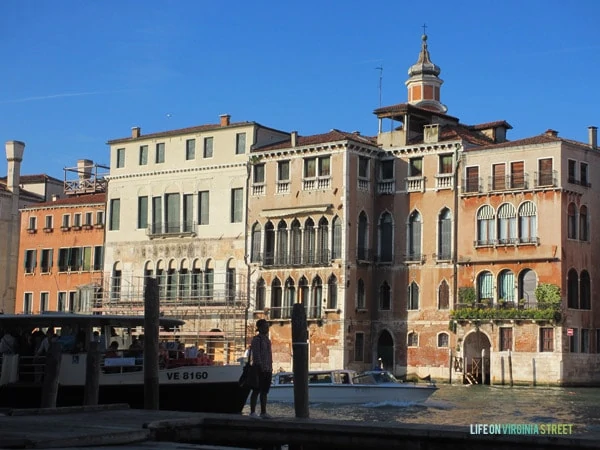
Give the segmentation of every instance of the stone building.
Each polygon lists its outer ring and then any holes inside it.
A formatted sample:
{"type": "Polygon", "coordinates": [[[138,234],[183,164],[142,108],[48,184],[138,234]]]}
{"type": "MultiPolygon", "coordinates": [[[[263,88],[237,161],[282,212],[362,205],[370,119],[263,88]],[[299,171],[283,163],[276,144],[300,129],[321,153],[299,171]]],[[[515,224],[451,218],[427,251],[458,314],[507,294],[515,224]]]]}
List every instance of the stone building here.
{"type": "Polygon", "coordinates": [[[106,169],[88,160],[79,160],[78,167],[65,169],[64,198],[58,198],[21,208],[21,221],[19,247],[19,263],[17,267],[17,300],[16,313],[41,313],[47,311],[59,311],[91,314],[95,297],[102,285],[106,186],[102,171],[106,169]]]}
{"type": "Polygon", "coordinates": [[[131,137],[110,140],[110,168],[104,270],[106,277],[104,295],[96,311],[101,312],[141,312],[143,308],[144,278],[153,276],[158,280],[161,311],[165,314],[180,317],[186,321],[185,329],[179,331],[178,337],[184,342],[200,344],[217,361],[230,361],[244,351],[247,274],[245,255],[245,231],[249,153],[252,146],[260,146],[285,139],[289,134],[251,122],[230,122],[230,115],[221,115],[219,123],[143,135],[139,127],[133,127],[131,137]]]}

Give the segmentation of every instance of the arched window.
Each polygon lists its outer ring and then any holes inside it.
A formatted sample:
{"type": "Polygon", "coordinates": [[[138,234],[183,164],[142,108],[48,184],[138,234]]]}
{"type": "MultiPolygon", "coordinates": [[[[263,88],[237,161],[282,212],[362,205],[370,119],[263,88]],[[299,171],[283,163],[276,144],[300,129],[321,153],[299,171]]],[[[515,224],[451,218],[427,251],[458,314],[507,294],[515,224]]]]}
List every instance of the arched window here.
{"type": "Polygon", "coordinates": [[[205,300],[212,300],[214,291],[214,261],[208,260],[206,263],[206,267],[204,273],[204,279],[203,283],[204,291],[203,295],[205,300]]]}
{"type": "Polygon", "coordinates": [[[368,251],[369,247],[368,238],[368,226],[367,217],[364,211],[360,213],[358,223],[358,238],[357,255],[357,259],[365,261],[368,260],[368,251]]]}
{"type": "Polygon", "coordinates": [[[328,294],[327,309],[337,309],[337,280],[336,276],[332,274],[328,280],[328,294]]]}
{"type": "Polygon", "coordinates": [[[306,264],[314,264],[315,260],[315,235],[314,222],[310,217],[305,221],[304,236],[304,245],[303,262],[306,264]]]}
{"type": "Polygon", "coordinates": [[[300,223],[297,219],[292,222],[291,227],[290,252],[290,256],[292,265],[297,265],[301,264],[301,244],[302,240],[300,223]]]}
{"type": "Polygon", "coordinates": [[[502,299],[508,302],[515,302],[514,293],[514,273],[509,270],[502,270],[498,276],[498,300],[502,299]]]}
{"type": "Polygon", "coordinates": [[[482,205],[477,212],[477,245],[483,246],[484,245],[493,245],[495,238],[495,215],[493,207],[490,205],[482,205]]]}
{"type": "Polygon", "coordinates": [[[118,262],[114,264],[111,276],[111,301],[116,301],[120,300],[121,295],[122,277],[121,264],[122,263],[118,262]]]}
{"type": "Polygon", "coordinates": [[[255,299],[255,311],[264,311],[266,304],[266,288],[264,279],[260,278],[257,282],[256,286],[255,299]]]}
{"type": "Polygon", "coordinates": [[[172,300],[176,298],[177,290],[177,273],[176,262],[172,259],[169,264],[167,275],[167,299],[172,300]]]}
{"type": "Polygon", "coordinates": [[[306,306],[309,304],[309,293],[308,280],[303,276],[302,276],[299,281],[298,286],[298,301],[306,306]]]}
{"type": "Polygon", "coordinates": [[[576,205],[573,203],[569,203],[568,208],[568,239],[577,239],[577,218],[576,205]]]}
{"type": "Polygon", "coordinates": [[[366,304],[365,287],[363,279],[359,279],[357,285],[357,309],[362,310],[366,309],[366,304]]]}
{"type": "Polygon", "coordinates": [[[322,282],[321,278],[317,276],[313,279],[310,305],[308,317],[311,318],[321,318],[322,300],[322,282]]]}
{"type": "Polygon", "coordinates": [[[532,302],[536,299],[535,294],[535,290],[537,286],[537,278],[536,273],[530,269],[526,269],[521,271],[519,275],[518,296],[519,301],[522,299],[526,302],[532,302]]]}
{"type": "Polygon", "coordinates": [[[418,211],[413,211],[409,217],[408,230],[408,236],[407,261],[419,261],[421,258],[421,216],[418,211]]]}
{"type": "Polygon", "coordinates": [[[522,243],[537,243],[537,216],[536,205],[530,201],[525,201],[519,208],[518,214],[519,216],[519,241],[522,243]]]}
{"type": "Polygon", "coordinates": [[[251,257],[251,262],[260,262],[262,258],[261,257],[261,226],[259,223],[255,223],[252,228],[251,257]]]}
{"type": "Polygon", "coordinates": [[[381,215],[379,226],[379,258],[380,262],[392,262],[393,258],[393,222],[391,214],[388,212],[386,212],[381,215]]]}
{"type": "Polygon", "coordinates": [[[589,241],[588,226],[588,210],[586,205],[581,205],[579,212],[579,239],[582,241],[589,241]]]}
{"type": "Polygon", "coordinates": [[[451,260],[452,223],[450,210],[447,208],[443,208],[438,217],[438,249],[437,260],[451,260]]]}
{"type": "Polygon", "coordinates": [[[582,270],[580,277],[580,308],[588,310],[591,309],[591,296],[590,277],[588,271],[582,270]]]}
{"type": "Polygon", "coordinates": [[[340,259],[342,256],[342,232],[341,219],[337,216],[333,219],[332,226],[332,259],[340,259]]]}
{"type": "Polygon", "coordinates": [[[285,283],[285,290],[283,303],[282,308],[282,313],[281,318],[291,318],[291,312],[292,306],[295,302],[296,293],[295,288],[295,284],[293,279],[289,277],[285,283]]]}
{"type": "Polygon", "coordinates": [[[380,287],[379,298],[379,310],[391,310],[391,303],[390,286],[385,280],[380,287]]]}
{"type": "Polygon", "coordinates": [[[408,347],[418,347],[418,334],[415,332],[409,332],[407,336],[407,343],[408,347]]]}
{"type": "Polygon", "coordinates": [[[287,225],[285,221],[281,220],[278,225],[277,234],[277,252],[276,265],[287,265],[288,263],[287,256],[288,258],[288,236],[287,225]]]}
{"type": "Polygon", "coordinates": [[[579,289],[578,282],[578,277],[577,273],[575,269],[570,269],[567,275],[567,290],[568,304],[568,308],[579,309],[579,302],[578,293],[579,289]]]}
{"type": "Polygon", "coordinates": [[[179,271],[179,275],[178,279],[179,285],[178,290],[179,288],[178,298],[181,300],[189,300],[190,287],[190,283],[189,262],[186,258],[181,263],[179,271]]]}
{"type": "Polygon", "coordinates": [[[232,258],[228,263],[226,270],[226,286],[225,284],[226,292],[226,297],[228,302],[231,303],[235,301],[237,288],[237,278],[236,273],[235,262],[232,258]]]}
{"type": "Polygon", "coordinates": [[[271,285],[271,318],[276,319],[282,318],[282,292],[281,283],[279,279],[275,278],[271,285]]]}
{"type": "Polygon", "coordinates": [[[274,264],[275,248],[275,242],[274,225],[270,221],[265,224],[265,228],[264,247],[264,266],[271,266],[274,264]]]}
{"type": "Polygon", "coordinates": [[[449,309],[449,305],[450,291],[449,286],[446,280],[442,280],[439,286],[438,293],[438,309],[445,310],[449,309]]]}
{"type": "Polygon", "coordinates": [[[317,242],[317,262],[322,265],[325,264],[329,264],[330,260],[329,247],[328,248],[329,243],[328,222],[326,218],[323,217],[319,222],[318,231],[317,242]]]}
{"type": "Polygon", "coordinates": [[[419,310],[419,287],[416,282],[412,281],[408,287],[407,298],[407,310],[419,310]]]}
{"type": "Polygon", "coordinates": [[[437,347],[442,348],[447,348],[449,345],[449,334],[443,332],[437,335],[437,347]]]}
{"type": "Polygon", "coordinates": [[[493,276],[491,272],[487,271],[483,271],[478,275],[477,280],[477,296],[479,302],[486,300],[492,303],[494,295],[493,294],[493,276]]]}
{"type": "Polygon", "coordinates": [[[516,217],[516,211],[513,205],[508,203],[503,203],[498,209],[498,240],[500,244],[511,244],[516,243],[517,236],[516,217]]]}

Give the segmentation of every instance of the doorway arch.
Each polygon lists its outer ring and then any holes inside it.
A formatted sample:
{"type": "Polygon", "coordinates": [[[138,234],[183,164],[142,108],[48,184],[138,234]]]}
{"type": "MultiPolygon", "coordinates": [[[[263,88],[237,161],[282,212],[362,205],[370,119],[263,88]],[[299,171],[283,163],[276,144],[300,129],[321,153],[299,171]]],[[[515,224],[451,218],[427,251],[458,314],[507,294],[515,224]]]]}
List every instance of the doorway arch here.
{"type": "Polygon", "coordinates": [[[392,336],[388,330],[382,330],[377,341],[377,346],[376,357],[374,358],[373,365],[377,366],[378,362],[378,358],[381,358],[382,364],[384,370],[388,370],[393,372],[394,364],[394,341],[392,336]]]}
{"type": "Polygon", "coordinates": [[[490,384],[490,356],[491,342],[488,336],[482,330],[477,329],[465,336],[463,347],[465,383],[476,382],[480,384],[490,384]],[[485,350],[485,357],[482,361],[482,350],[485,350]],[[485,373],[485,379],[483,379],[483,373],[485,373]]]}

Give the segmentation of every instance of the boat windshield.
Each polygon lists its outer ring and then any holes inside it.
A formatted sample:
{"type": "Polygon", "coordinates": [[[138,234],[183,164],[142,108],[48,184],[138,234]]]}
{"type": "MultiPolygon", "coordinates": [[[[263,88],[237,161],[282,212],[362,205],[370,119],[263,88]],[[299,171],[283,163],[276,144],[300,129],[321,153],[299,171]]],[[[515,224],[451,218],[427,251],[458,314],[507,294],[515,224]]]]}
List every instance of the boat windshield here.
{"type": "Polygon", "coordinates": [[[360,374],[353,378],[353,384],[374,384],[393,383],[397,383],[399,382],[394,375],[389,372],[385,371],[374,371],[370,372],[367,372],[360,374]]]}

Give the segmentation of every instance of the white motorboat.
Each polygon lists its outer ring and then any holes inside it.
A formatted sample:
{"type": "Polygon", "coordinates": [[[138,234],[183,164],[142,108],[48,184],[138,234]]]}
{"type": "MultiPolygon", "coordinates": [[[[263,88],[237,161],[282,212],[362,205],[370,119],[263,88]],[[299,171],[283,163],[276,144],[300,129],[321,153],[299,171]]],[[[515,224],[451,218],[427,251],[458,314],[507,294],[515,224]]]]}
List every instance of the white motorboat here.
{"type": "MultiPolygon", "coordinates": [[[[356,372],[352,370],[325,370],[321,371],[310,371],[308,375],[308,392],[309,402],[316,403],[360,404],[389,402],[412,403],[419,403],[424,401],[428,398],[438,389],[434,383],[411,383],[399,381],[392,373],[382,370],[377,370],[362,372],[356,372]]],[[[294,377],[292,372],[282,372],[274,374],[268,401],[283,402],[294,402],[294,377]]]]}
{"type": "MultiPolygon", "coordinates": [[[[9,330],[23,337],[30,335],[32,330],[50,327],[59,330],[72,330],[57,340],[63,344],[60,367],[57,406],[75,406],[83,404],[87,353],[93,330],[102,330],[101,336],[113,337],[115,329],[143,330],[144,316],[106,315],[84,315],[64,313],[0,315],[0,330],[9,330]],[[72,346],[79,337],[79,345],[72,346]]],[[[250,390],[240,387],[238,381],[243,369],[242,364],[213,365],[205,360],[176,352],[177,359],[170,359],[159,368],[159,404],[161,409],[186,411],[232,413],[240,413],[250,390]]],[[[36,357],[22,348],[17,354],[0,354],[0,407],[33,408],[40,406],[42,386],[41,375],[44,371],[45,357],[36,357]]],[[[123,350],[112,356],[102,358],[99,382],[99,403],[127,403],[133,408],[144,408],[144,385],[143,354],[123,350]]],[[[160,328],[172,329],[183,324],[182,320],[160,317],[160,328]]],[[[107,342],[103,341],[101,351],[106,351],[107,342]]]]}

